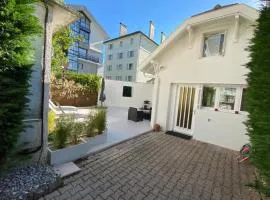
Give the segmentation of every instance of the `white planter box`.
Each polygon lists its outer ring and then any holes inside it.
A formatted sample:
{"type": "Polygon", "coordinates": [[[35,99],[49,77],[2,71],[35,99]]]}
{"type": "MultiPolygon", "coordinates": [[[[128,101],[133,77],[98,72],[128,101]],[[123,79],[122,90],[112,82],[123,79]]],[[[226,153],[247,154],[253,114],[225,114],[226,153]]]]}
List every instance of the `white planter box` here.
{"type": "Polygon", "coordinates": [[[52,150],[48,147],[49,159],[49,161],[51,165],[55,165],[64,163],[72,161],[74,161],[85,156],[88,150],[89,146],[89,145],[85,140],[81,139],[83,142],[83,143],[72,146],[67,147],[62,149],[52,150]]]}
{"type": "Polygon", "coordinates": [[[107,133],[105,130],[102,134],[94,136],[95,137],[88,137],[88,141],[86,142],[90,145],[88,146],[94,146],[106,143],[107,141],[107,133]]]}

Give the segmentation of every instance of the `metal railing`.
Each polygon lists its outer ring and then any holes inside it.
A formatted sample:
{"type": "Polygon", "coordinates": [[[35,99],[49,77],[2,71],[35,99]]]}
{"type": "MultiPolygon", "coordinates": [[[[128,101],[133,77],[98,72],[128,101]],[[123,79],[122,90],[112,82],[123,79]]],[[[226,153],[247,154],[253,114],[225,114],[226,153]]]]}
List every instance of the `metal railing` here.
{"type": "Polygon", "coordinates": [[[100,63],[100,58],[99,57],[88,54],[80,54],[78,55],[79,57],[80,58],[91,61],[96,63],[100,63]]]}

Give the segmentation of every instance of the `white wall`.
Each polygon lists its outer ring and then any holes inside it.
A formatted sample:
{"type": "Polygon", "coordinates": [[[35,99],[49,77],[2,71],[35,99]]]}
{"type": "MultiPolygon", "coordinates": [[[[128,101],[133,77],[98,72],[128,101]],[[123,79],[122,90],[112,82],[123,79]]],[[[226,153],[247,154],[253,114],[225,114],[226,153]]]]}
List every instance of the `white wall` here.
{"type": "Polygon", "coordinates": [[[194,125],[194,135],[193,135],[195,139],[214,144],[224,147],[236,150],[240,150],[241,146],[249,141],[248,136],[244,133],[246,133],[246,127],[243,123],[248,117],[244,114],[236,114],[221,112],[206,110],[198,110],[195,116],[194,125]]]}
{"type": "Polygon", "coordinates": [[[111,80],[105,80],[105,90],[106,100],[104,104],[104,105],[110,107],[124,107],[128,108],[129,107],[142,107],[144,100],[152,100],[152,96],[153,84],[144,83],[128,82],[119,81],[111,80]],[[131,86],[132,88],[132,97],[124,97],[122,96],[123,90],[123,86],[131,86]]]}
{"type": "Polygon", "coordinates": [[[141,47],[140,47],[138,51],[138,60],[137,75],[137,82],[146,82],[151,79],[148,75],[148,77],[143,74],[145,73],[141,72],[140,64],[149,56],[150,56],[151,52],[150,52],[145,49],[141,47]]]}

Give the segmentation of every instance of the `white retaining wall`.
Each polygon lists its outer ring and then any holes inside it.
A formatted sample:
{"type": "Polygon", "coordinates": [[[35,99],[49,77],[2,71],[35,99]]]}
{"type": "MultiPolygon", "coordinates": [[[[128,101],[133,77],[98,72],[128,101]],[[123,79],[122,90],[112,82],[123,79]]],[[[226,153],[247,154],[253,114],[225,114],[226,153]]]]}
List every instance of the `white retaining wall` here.
{"type": "MultiPolygon", "coordinates": [[[[152,101],[152,97],[153,85],[154,84],[146,83],[128,82],[111,80],[110,80],[105,80],[105,90],[106,100],[104,103],[105,106],[112,107],[126,107],[124,108],[133,107],[142,107],[143,103],[144,100],[148,100],[152,101]],[[131,86],[132,88],[132,96],[130,97],[123,97],[123,86],[131,86]]],[[[98,101],[99,106],[100,105],[100,101],[98,101]]]]}

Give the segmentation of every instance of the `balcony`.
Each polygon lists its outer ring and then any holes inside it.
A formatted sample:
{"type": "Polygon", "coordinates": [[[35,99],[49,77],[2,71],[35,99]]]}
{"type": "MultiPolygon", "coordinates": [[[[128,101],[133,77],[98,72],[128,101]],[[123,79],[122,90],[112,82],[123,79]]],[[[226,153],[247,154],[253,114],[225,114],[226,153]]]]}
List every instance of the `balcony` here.
{"type": "Polygon", "coordinates": [[[99,57],[88,54],[79,54],[78,56],[79,58],[93,62],[97,64],[100,64],[100,58],[99,57]]]}

